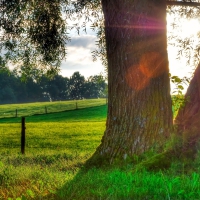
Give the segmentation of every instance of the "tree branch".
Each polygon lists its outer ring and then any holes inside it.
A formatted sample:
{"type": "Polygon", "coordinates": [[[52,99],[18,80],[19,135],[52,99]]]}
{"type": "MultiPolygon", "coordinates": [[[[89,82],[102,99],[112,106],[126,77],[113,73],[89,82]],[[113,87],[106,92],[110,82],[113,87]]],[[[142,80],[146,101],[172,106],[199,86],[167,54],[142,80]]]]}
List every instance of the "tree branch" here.
{"type": "Polygon", "coordinates": [[[194,6],[192,7],[200,6],[200,3],[196,2],[187,2],[173,1],[166,1],[167,6],[168,5],[175,6],[194,6]]]}

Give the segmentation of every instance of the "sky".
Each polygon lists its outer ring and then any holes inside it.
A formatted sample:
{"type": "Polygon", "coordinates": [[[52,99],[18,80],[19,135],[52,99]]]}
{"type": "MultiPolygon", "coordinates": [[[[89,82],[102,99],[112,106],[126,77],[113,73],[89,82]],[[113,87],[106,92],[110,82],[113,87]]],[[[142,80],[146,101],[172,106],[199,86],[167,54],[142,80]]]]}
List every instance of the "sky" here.
{"type": "Polygon", "coordinates": [[[97,39],[95,35],[90,33],[91,34],[83,34],[79,36],[75,35],[71,36],[71,40],[72,41],[67,44],[67,56],[66,60],[63,61],[61,67],[61,73],[63,76],[70,77],[75,71],[79,71],[82,76],[83,74],[86,78],[92,75],[97,75],[104,72],[104,66],[102,66],[100,59],[94,62],[92,57],[92,53],[90,53],[96,49],[95,42],[97,39]]]}
{"type": "MultiPolygon", "coordinates": [[[[190,76],[190,74],[195,70],[193,69],[197,66],[191,66],[193,65],[188,66],[186,65],[187,61],[187,59],[182,56],[180,60],[178,59],[176,59],[178,51],[178,48],[174,46],[170,45],[168,45],[168,55],[170,72],[174,75],[177,75],[181,77],[186,76],[190,76]]],[[[200,23],[198,19],[187,20],[183,18],[184,19],[180,19],[181,27],[181,29],[175,34],[178,34],[180,38],[190,37],[197,38],[197,35],[200,30],[200,23]]],[[[168,26],[173,21],[173,18],[170,18],[169,16],[168,21],[169,21],[168,26]]],[[[172,30],[169,31],[173,31],[170,26],[167,28],[172,30]]],[[[176,31],[175,29],[174,31],[176,31]]]]}
{"type": "MultiPolygon", "coordinates": [[[[87,33],[82,33],[79,35],[75,32],[70,33],[71,41],[67,45],[68,52],[66,60],[62,62],[61,69],[61,74],[66,77],[70,77],[75,71],[79,71],[82,76],[83,74],[86,78],[92,75],[96,75],[104,72],[104,66],[102,65],[100,60],[93,62],[92,57],[92,51],[96,49],[95,41],[97,40],[96,36],[94,32],[88,28],[87,33]]],[[[178,48],[168,45],[168,53],[170,73],[177,76],[182,77],[187,76],[191,76],[192,72],[193,72],[194,66],[186,66],[186,61],[185,57],[180,60],[176,60],[178,48]]],[[[180,37],[189,36],[194,37],[200,29],[200,22],[196,19],[190,21],[183,19],[183,21],[180,21],[182,25],[182,30],[180,30],[180,37]]],[[[168,25],[174,20],[173,17],[167,17],[168,25]]],[[[167,29],[170,29],[169,25],[167,29]]],[[[172,90],[174,87],[172,85],[172,90]]]]}
{"type": "MultiPolygon", "coordinates": [[[[74,72],[79,71],[81,75],[83,75],[86,79],[90,76],[101,74],[105,72],[105,68],[102,64],[99,58],[95,62],[93,61],[92,52],[98,47],[94,44],[97,40],[96,33],[90,29],[92,22],[88,22],[90,23],[87,23],[87,33],[84,33],[86,32],[80,30],[80,34],[78,35],[77,31],[73,30],[69,32],[69,36],[71,39],[71,41],[67,43],[67,54],[66,59],[62,62],[61,67],[61,75],[65,76],[66,77],[70,77],[74,72]]],[[[84,20],[83,19],[79,19],[79,21],[67,21],[68,26],[69,26],[75,23],[83,22],[84,20]]]]}

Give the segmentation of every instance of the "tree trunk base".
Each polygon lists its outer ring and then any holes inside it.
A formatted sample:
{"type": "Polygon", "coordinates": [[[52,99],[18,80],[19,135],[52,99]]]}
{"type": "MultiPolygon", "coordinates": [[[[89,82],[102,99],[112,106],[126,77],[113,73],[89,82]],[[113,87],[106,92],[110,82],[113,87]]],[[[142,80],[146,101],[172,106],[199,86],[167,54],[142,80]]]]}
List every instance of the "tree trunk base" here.
{"type": "Polygon", "coordinates": [[[144,170],[153,171],[166,170],[170,168],[173,163],[179,162],[183,164],[188,170],[191,170],[192,165],[194,162],[197,156],[199,139],[197,141],[195,136],[193,135],[195,137],[188,137],[189,134],[184,133],[183,135],[184,137],[179,136],[175,136],[174,140],[175,142],[172,146],[163,152],[157,154],[147,159],[146,160],[142,159],[142,155],[138,157],[129,157],[125,160],[115,158],[112,163],[110,163],[109,158],[106,158],[102,156],[97,153],[94,153],[91,158],[87,161],[85,165],[86,169],[89,169],[94,167],[99,168],[105,168],[109,167],[110,168],[112,166],[123,167],[127,164],[136,165],[133,167],[133,171],[144,170]]]}
{"type": "Polygon", "coordinates": [[[178,140],[175,145],[167,150],[152,157],[144,161],[143,161],[136,166],[135,165],[134,171],[142,170],[144,169],[149,171],[153,171],[166,170],[170,168],[172,164],[173,163],[180,162],[186,166],[191,167],[191,166],[194,162],[196,158],[198,151],[197,145],[191,146],[191,142],[193,141],[193,138],[188,138],[188,140],[183,141],[183,139],[179,137],[177,137],[176,140],[178,140]]]}

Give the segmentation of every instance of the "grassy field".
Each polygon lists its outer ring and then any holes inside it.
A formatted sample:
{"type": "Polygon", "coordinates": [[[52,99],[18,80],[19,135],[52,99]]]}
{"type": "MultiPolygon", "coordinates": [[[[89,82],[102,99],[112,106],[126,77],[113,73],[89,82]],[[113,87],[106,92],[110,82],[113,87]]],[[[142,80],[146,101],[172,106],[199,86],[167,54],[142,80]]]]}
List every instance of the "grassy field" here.
{"type": "Polygon", "coordinates": [[[199,169],[200,159],[198,159],[192,164],[196,171],[185,173],[185,166],[181,163],[174,163],[169,170],[165,171],[153,172],[142,171],[133,173],[131,164],[127,164],[123,168],[115,167],[108,169],[104,169],[92,168],[86,172],[83,167],[86,160],[92,155],[99,144],[105,129],[105,124],[107,107],[104,105],[95,107],[44,115],[38,115],[26,117],[26,155],[20,155],[20,118],[0,119],[0,185],[0,199],[13,200],[23,200],[28,199],[41,200],[45,199],[52,200],[57,199],[70,200],[74,199],[81,200],[103,199],[116,200],[154,200],[191,200],[200,199],[200,171],[199,169]]]}
{"type": "Polygon", "coordinates": [[[107,104],[106,103],[106,99],[93,99],[89,100],[77,100],[65,101],[45,102],[28,103],[24,104],[9,104],[1,105],[0,108],[0,118],[16,117],[16,109],[17,111],[17,115],[18,117],[25,116],[30,116],[36,114],[41,114],[58,112],[69,110],[73,110],[78,108],[78,109],[82,108],[98,106],[107,104]]]}

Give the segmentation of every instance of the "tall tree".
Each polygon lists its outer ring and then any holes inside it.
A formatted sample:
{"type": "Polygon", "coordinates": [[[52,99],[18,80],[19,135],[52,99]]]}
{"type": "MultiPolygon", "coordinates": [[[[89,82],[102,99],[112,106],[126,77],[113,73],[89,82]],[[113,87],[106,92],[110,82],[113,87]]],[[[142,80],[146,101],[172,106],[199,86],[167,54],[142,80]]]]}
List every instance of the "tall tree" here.
{"type": "Polygon", "coordinates": [[[172,114],[170,92],[167,49],[166,28],[166,0],[161,0],[157,1],[153,0],[136,1],[124,0],[102,0],[103,11],[105,20],[105,27],[106,45],[108,64],[108,113],[106,126],[106,130],[102,139],[102,143],[98,148],[95,155],[102,157],[103,159],[107,158],[110,162],[117,157],[122,159],[135,154],[140,154],[153,147],[162,145],[169,136],[172,125],[172,114]]]}

